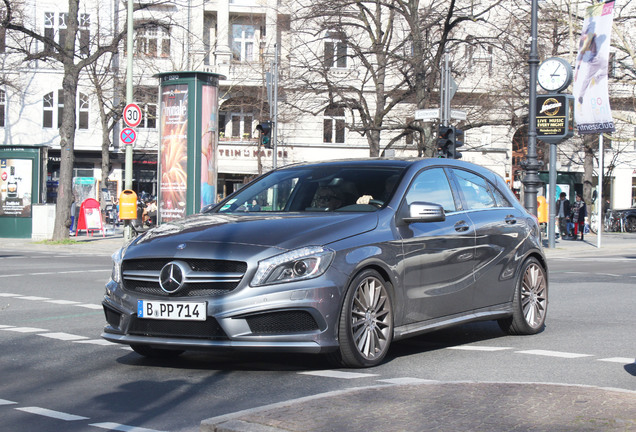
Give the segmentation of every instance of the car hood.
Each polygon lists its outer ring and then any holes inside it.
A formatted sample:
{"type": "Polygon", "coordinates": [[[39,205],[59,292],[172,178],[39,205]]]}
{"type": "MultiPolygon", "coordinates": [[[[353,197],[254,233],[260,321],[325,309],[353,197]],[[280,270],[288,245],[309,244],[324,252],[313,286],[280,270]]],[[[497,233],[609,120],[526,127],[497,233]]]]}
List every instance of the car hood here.
{"type": "Polygon", "coordinates": [[[355,213],[301,214],[241,215],[213,214],[198,214],[175,221],[165,223],[149,231],[141,237],[133,241],[127,248],[126,256],[157,256],[162,251],[178,249],[179,245],[198,244],[216,245],[234,249],[238,246],[255,248],[260,250],[274,248],[284,251],[310,245],[326,245],[332,242],[373,230],[378,225],[378,214],[374,213],[355,213]]]}

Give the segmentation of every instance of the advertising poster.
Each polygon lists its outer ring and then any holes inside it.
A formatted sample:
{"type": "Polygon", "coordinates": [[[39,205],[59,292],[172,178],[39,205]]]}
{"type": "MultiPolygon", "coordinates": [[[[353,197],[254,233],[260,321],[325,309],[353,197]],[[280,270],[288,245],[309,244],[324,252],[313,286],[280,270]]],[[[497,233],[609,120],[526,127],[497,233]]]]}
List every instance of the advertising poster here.
{"type": "Polygon", "coordinates": [[[188,84],[183,84],[161,86],[161,117],[160,122],[161,132],[159,177],[160,182],[159,212],[161,221],[165,222],[181,218],[186,215],[187,190],[187,147],[188,139],[187,135],[188,121],[188,84]]]}
{"type": "Polygon", "coordinates": [[[31,217],[31,202],[33,163],[32,159],[0,159],[0,216],[23,217],[31,217]]]}
{"type": "Polygon", "coordinates": [[[202,127],[201,148],[201,208],[215,202],[216,194],[217,168],[217,159],[216,155],[217,141],[217,124],[218,120],[217,111],[217,87],[205,84],[202,88],[202,114],[201,123],[202,127]]]}
{"type": "Polygon", "coordinates": [[[613,12],[614,2],[596,4],[587,8],[581,36],[579,42],[579,52],[576,60],[573,89],[573,93],[575,100],[575,118],[579,134],[588,134],[606,132],[611,132],[615,130],[609,102],[608,89],[608,62],[610,51],[610,41],[613,18],[613,12]]]}

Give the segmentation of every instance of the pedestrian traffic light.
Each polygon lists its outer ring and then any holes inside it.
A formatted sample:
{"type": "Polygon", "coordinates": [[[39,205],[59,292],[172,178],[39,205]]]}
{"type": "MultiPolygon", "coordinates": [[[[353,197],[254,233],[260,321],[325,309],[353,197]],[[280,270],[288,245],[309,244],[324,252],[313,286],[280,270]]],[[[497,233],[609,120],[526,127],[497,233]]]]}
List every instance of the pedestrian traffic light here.
{"type": "Polygon", "coordinates": [[[271,138],[272,126],[272,121],[266,121],[258,124],[256,128],[260,133],[259,143],[264,147],[270,149],[272,148],[271,138]]]}
{"type": "Polygon", "coordinates": [[[464,138],[464,131],[460,129],[456,128],[454,128],[454,141],[452,149],[452,158],[455,159],[461,159],[463,154],[456,149],[464,145],[463,136],[464,138]]]}
{"type": "Polygon", "coordinates": [[[450,126],[444,126],[440,125],[438,129],[437,148],[439,158],[452,158],[452,148],[454,140],[454,128],[450,126]]]}

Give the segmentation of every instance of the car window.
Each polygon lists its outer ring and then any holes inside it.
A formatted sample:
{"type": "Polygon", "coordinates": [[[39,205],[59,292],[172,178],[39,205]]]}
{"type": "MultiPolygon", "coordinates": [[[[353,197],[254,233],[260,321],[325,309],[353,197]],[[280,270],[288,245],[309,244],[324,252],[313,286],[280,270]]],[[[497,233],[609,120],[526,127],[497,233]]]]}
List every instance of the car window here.
{"type": "Polygon", "coordinates": [[[486,180],[478,175],[463,170],[455,169],[453,171],[457,179],[458,184],[466,202],[467,207],[466,210],[475,209],[493,208],[497,206],[494,198],[490,191],[486,180]]]}
{"type": "Polygon", "coordinates": [[[511,203],[508,200],[504,195],[502,195],[504,194],[491,184],[489,183],[490,188],[494,195],[497,207],[512,207],[511,203]]]}
{"type": "Polygon", "coordinates": [[[405,198],[408,205],[414,202],[427,202],[441,204],[446,213],[456,211],[456,208],[449,182],[443,168],[433,168],[425,170],[418,174],[411,184],[405,198]]]}
{"type": "Polygon", "coordinates": [[[366,212],[375,211],[386,204],[393,194],[403,169],[399,167],[378,168],[351,166],[323,166],[281,170],[259,178],[225,200],[215,210],[221,213],[270,212],[300,212],[361,211],[366,212]]]}

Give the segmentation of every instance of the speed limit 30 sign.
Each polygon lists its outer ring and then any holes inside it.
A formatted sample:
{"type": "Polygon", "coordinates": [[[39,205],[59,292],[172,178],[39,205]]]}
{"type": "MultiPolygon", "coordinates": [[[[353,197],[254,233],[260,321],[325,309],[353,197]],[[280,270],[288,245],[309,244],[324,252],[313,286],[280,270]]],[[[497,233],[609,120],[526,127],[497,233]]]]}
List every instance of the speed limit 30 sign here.
{"type": "Polygon", "coordinates": [[[126,125],[132,128],[136,127],[141,123],[142,117],[142,113],[140,108],[136,103],[132,103],[127,105],[124,109],[123,115],[124,121],[126,125]]]}

